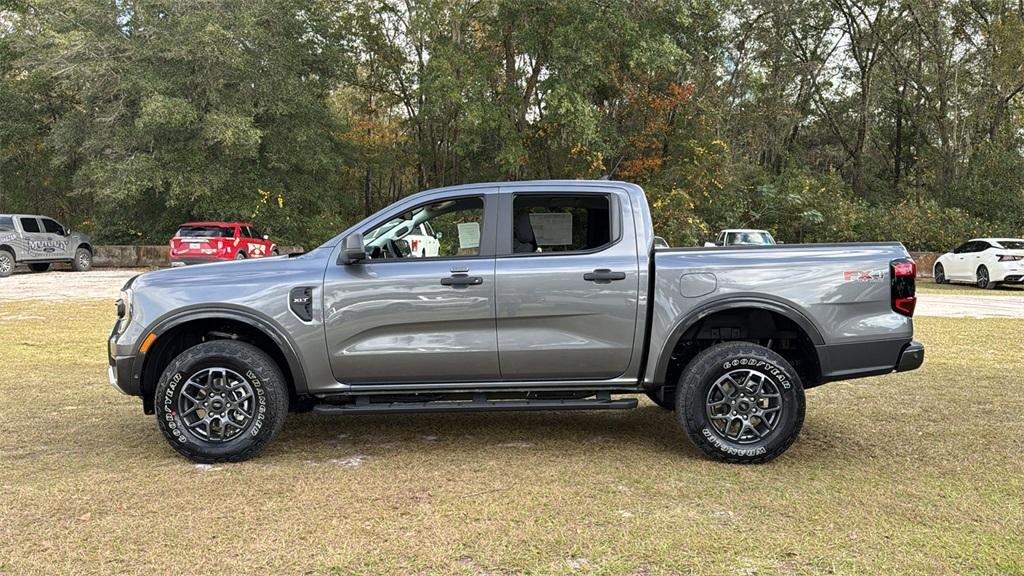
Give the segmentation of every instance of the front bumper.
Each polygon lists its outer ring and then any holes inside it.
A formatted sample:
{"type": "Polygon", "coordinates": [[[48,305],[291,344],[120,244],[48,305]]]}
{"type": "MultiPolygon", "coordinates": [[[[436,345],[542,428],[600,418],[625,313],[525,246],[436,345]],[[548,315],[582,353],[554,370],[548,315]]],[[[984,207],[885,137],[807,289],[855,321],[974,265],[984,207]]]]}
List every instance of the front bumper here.
{"type": "Polygon", "coordinates": [[[912,341],[904,347],[900,354],[899,360],[895,371],[900,372],[914,370],[918,368],[923,364],[925,351],[924,345],[916,341],[912,341]]]}
{"type": "Polygon", "coordinates": [[[137,396],[141,395],[140,371],[134,370],[137,357],[133,355],[123,355],[118,353],[130,347],[124,346],[119,346],[117,342],[118,336],[118,326],[123,320],[119,319],[115,325],[108,340],[108,381],[112,386],[123,394],[137,396]]]}

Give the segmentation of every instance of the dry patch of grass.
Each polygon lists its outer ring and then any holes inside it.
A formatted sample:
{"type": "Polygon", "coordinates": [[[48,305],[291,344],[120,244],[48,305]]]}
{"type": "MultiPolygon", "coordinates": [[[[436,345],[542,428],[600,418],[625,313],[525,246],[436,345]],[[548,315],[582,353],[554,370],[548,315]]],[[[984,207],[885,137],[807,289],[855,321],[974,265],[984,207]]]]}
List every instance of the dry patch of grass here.
{"type": "Polygon", "coordinates": [[[1019,440],[1024,432],[1017,367],[1024,354],[1020,320],[920,319],[917,337],[929,346],[925,367],[917,372],[827,385],[808,392],[808,416],[801,437],[785,456],[765,466],[741,467],[709,462],[690,447],[671,415],[648,403],[628,412],[370,416],[338,418],[293,414],[279,439],[257,460],[237,465],[196,466],[175,455],[136,399],[118,395],[106,382],[104,345],[113,316],[110,302],[50,303],[0,303],[0,574],[106,573],[448,573],[723,574],[900,573],[905,574],[1024,573],[1024,463],[1019,440]]]}

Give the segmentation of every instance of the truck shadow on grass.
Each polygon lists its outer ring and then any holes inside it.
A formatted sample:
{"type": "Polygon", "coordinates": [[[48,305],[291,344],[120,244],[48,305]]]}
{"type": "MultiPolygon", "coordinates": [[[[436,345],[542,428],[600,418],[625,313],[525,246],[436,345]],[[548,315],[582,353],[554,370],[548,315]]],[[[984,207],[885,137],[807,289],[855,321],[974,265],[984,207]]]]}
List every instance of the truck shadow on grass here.
{"type": "MultiPolygon", "coordinates": [[[[290,414],[281,434],[262,457],[289,459],[289,454],[301,454],[301,458],[332,458],[348,454],[368,454],[378,458],[398,457],[403,455],[445,453],[471,457],[515,451],[524,453],[572,456],[605,453],[610,460],[621,454],[684,458],[688,460],[707,460],[689,441],[673,414],[653,405],[643,405],[636,409],[624,412],[502,412],[486,414],[405,414],[332,417],[314,414],[290,414]]],[[[814,461],[844,459],[855,453],[858,442],[851,440],[841,423],[822,421],[806,424],[793,449],[798,459],[814,461]],[[802,443],[814,448],[810,451],[800,450],[802,443]]]]}

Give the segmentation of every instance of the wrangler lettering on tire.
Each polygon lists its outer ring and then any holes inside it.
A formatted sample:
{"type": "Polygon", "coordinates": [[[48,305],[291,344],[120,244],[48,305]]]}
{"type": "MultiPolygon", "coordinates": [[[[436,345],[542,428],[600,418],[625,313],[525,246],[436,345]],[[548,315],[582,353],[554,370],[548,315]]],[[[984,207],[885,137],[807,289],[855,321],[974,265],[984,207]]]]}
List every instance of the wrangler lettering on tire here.
{"type": "Polygon", "coordinates": [[[278,434],[288,410],[288,392],[283,376],[274,361],[261,350],[247,343],[227,340],[218,340],[200,344],[186,350],[173,360],[164,372],[157,386],[155,407],[160,428],[173,448],[194,461],[207,463],[245,460],[255,455],[278,434]]]}
{"type": "Polygon", "coordinates": [[[805,406],[803,390],[799,377],[785,359],[768,348],[747,342],[736,341],[714,345],[698,354],[683,371],[677,389],[677,417],[692,443],[708,456],[731,463],[759,463],[773,459],[786,450],[798,436],[803,421],[805,406]]]}

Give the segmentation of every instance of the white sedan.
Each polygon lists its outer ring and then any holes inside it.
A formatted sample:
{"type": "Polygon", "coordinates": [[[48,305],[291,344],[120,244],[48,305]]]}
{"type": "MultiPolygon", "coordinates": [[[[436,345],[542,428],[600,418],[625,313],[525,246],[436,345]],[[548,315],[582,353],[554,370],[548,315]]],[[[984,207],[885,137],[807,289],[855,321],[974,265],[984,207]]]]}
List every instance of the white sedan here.
{"type": "Polygon", "coordinates": [[[1024,283],[1024,239],[1009,239],[982,238],[971,240],[938,258],[933,266],[933,276],[936,283],[957,282],[973,283],[980,288],[995,288],[999,283],[1018,284],[1024,283]]]}

